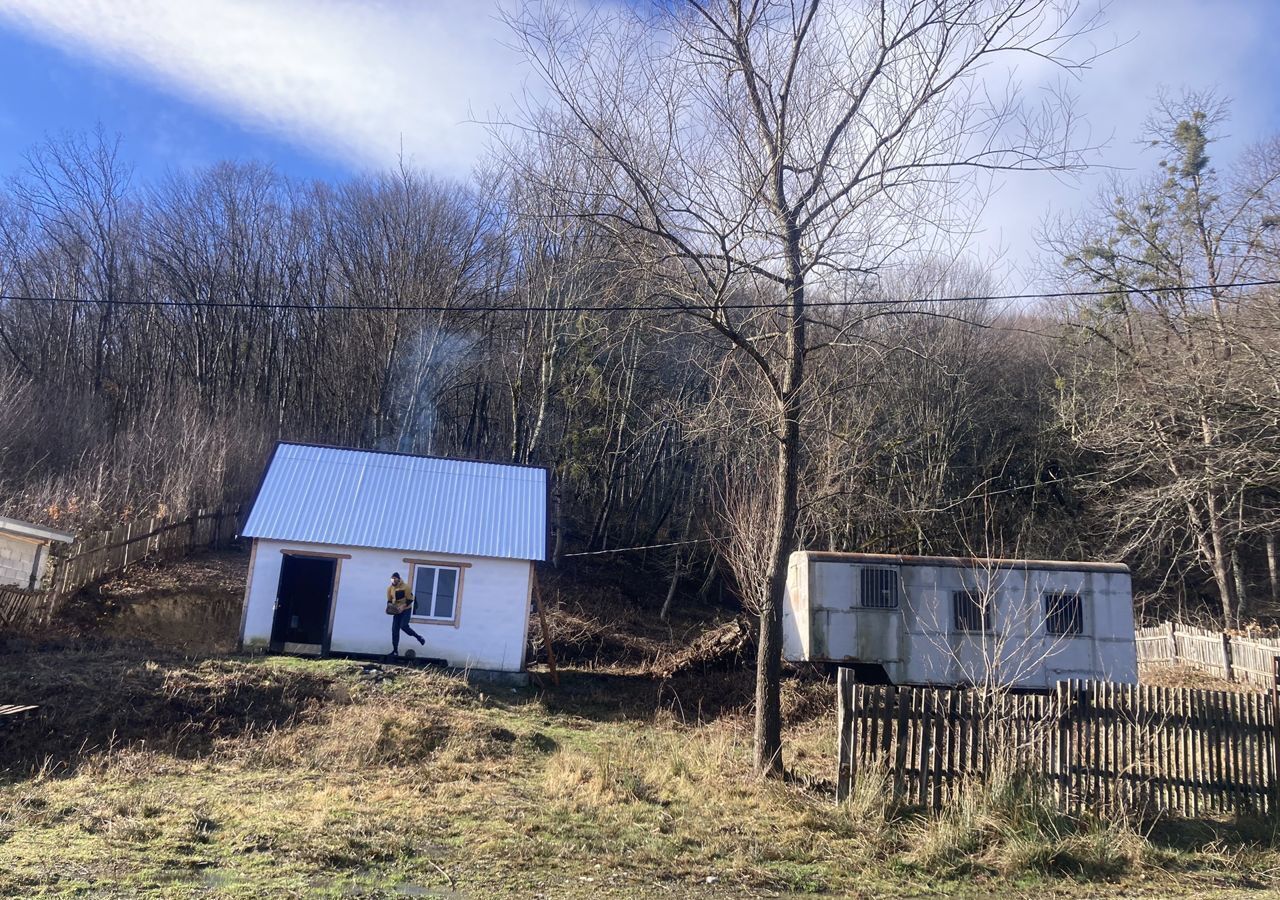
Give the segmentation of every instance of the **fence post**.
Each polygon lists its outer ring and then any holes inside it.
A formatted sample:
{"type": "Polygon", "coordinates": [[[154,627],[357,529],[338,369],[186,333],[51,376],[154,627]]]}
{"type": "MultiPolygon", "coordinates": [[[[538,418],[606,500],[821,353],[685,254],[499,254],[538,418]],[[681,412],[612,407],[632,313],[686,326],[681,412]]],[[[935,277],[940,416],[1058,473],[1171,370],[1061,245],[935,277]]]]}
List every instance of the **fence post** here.
{"type": "Polygon", "coordinates": [[[1053,761],[1057,770],[1056,775],[1057,799],[1060,811],[1070,813],[1071,793],[1071,749],[1069,745],[1070,729],[1070,691],[1068,682],[1060,680],[1056,684],[1055,700],[1056,724],[1056,757],[1053,761]]]}
{"type": "Polygon", "coordinates": [[[837,670],[837,718],[838,742],[837,802],[842,802],[849,797],[853,779],[853,758],[851,718],[853,714],[854,677],[851,669],[840,666],[837,670]]]}
{"type": "Polygon", "coordinates": [[[1168,635],[1168,656],[1171,663],[1178,663],[1178,652],[1175,628],[1175,624],[1172,620],[1167,623],[1168,635]]]}
{"type": "Polygon", "coordinates": [[[124,545],[122,549],[122,561],[121,568],[122,570],[128,567],[130,563],[130,553],[132,546],[132,541],[134,533],[135,521],[131,521],[126,524],[124,545]]]}
{"type": "Polygon", "coordinates": [[[1228,632],[1223,631],[1221,635],[1222,641],[1222,650],[1224,677],[1229,681],[1234,681],[1231,645],[1231,638],[1228,632]]]}
{"type": "Polygon", "coordinates": [[[1272,814],[1273,818],[1280,814],[1280,654],[1272,657],[1273,667],[1273,682],[1268,698],[1272,719],[1272,759],[1271,774],[1272,782],[1271,786],[1272,814]]]}

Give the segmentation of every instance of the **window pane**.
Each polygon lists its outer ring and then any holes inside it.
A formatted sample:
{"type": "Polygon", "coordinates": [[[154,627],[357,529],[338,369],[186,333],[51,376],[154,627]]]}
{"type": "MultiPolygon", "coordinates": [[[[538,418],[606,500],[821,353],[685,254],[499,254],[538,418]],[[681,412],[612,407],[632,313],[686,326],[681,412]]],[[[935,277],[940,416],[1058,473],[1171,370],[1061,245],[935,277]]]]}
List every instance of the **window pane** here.
{"type": "Polygon", "coordinates": [[[414,597],[414,615],[431,616],[432,599],[437,569],[433,567],[419,566],[415,568],[413,593],[414,597]]]}
{"type": "Polygon", "coordinates": [[[1050,593],[1045,595],[1046,625],[1046,632],[1055,635],[1078,635],[1083,633],[1083,608],[1082,599],[1079,594],[1069,593],[1050,593]]]}
{"type": "Polygon", "coordinates": [[[990,598],[977,591],[964,590],[952,592],[955,629],[961,631],[990,631],[990,598]]]}
{"type": "Polygon", "coordinates": [[[864,567],[860,572],[861,606],[873,608],[896,608],[898,604],[898,582],[897,571],[893,569],[864,567]]]}
{"type": "Polygon", "coordinates": [[[454,611],[457,576],[457,570],[443,568],[438,570],[439,576],[436,589],[435,604],[435,617],[449,619],[453,618],[454,611]]]}

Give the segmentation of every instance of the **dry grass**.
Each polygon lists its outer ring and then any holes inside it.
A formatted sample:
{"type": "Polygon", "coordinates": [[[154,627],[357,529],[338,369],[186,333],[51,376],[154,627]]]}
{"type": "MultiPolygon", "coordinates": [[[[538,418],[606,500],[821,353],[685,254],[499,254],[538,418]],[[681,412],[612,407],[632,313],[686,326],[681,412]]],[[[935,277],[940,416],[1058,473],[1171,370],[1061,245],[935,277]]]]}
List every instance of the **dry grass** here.
{"type": "Polygon", "coordinates": [[[1185,688],[1231,692],[1252,693],[1262,690],[1262,686],[1246,680],[1229,681],[1221,677],[1189,665],[1164,663],[1143,663],[1140,668],[1140,683],[1167,688],[1185,688]]]}
{"type": "Polygon", "coordinates": [[[379,681],[351,662],[270,658],[143,661],[58,652],[35,658],[0,657],[0,678],[24,672],[29,695],[49,710],[0,747],[8,779],[0,785],[0,896],[393,896],[430,890],[469,896],[783,896],[803,893],[866,896],[1007,892],[1084,895],[1189,892],[1270,884],[1277,860],[1268,835],[1208,824],[1156,834],[1067,820],[1043,805],[1016,778],[996,779],[935,820],[893,805],[882,784],[863,778],[851,803],[835,805],[827,781],[834,752],[829,684],[790,681],[785,692],[792,783],[758,781],[749,768],[749,721],[723,704],[714,718],[699,720],[647,682],[569,671],[558,694],[478,688],[435,670],[401,670],[379,681]],[[31,739],[47,751],[42,758],[21,749],[31,739]],[[50,728],[67,732],[60,741],[40,737],[50,728]],[[59,673],[70,673],[73,691],[63,692],[59,673]]]}

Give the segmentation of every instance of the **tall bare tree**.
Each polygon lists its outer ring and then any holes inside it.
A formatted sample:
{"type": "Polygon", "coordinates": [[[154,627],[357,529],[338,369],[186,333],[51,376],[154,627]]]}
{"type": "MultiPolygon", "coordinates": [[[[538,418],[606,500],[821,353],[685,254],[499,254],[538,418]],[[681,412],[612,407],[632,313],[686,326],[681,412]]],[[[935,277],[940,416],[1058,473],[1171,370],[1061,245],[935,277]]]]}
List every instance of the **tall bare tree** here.
{"type": "Polygon", "coordinates": [[[1053,101],[1033,109],[1021,103],[1017,87],[996,88],[1002,62],[1019,56],[1069,71],[1083,63],[1072,55],[1075,38],[1093,23],[1072,4],[1039,0],[941,0],[929,3],[817,0],[694,0],[584,16],[577,9],[530,2],[510,19],[518,41],[541,78],[550,99],[519,123],[543,142],[553,137],[591,172],[589,214],[649,277],[653,295],[719,334],[770,399],[762,425],[771,437],[774,478],[767,576],[757,589],[761,614],[756,691],[755,760],[760,771],[782,772],[779,696],[781,616],[787,557],[795,544],[811,324],[823,317],[811,304],[815,290],[827,297],[856,296],[869,275],[905,260],[905,248],[969,222],[971,187],[990,171],[1063,169],[1078,164],[1067,106],[1053,101]]]}

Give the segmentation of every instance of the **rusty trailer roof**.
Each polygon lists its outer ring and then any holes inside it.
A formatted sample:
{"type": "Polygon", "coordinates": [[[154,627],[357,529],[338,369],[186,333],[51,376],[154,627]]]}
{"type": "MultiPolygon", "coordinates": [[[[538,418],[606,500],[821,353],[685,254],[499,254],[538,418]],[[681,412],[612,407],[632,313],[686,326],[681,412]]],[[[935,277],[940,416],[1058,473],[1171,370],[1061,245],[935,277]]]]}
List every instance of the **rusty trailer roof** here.
{"type": "Polygon", "coordinates": [[[1066,561],[1050,560],[928,556],[824,551],[799,551],[811,561],[822,562],[840,562],[854,564],[934,567],[1013,569],[1126,574],[1130,571],[1127,565],[1119,563],[1066,561]]]}

